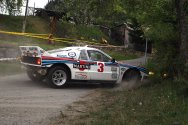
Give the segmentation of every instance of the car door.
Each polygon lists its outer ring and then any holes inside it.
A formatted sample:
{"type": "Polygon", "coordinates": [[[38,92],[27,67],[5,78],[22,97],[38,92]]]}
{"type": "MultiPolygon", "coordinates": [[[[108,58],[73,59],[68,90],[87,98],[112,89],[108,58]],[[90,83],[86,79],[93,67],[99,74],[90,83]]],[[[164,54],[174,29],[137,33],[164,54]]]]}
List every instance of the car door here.
{"type": "Polygon", "coordinates": [[[95,50],[87,50],[89,61],[90,59],[90,69],[88,70],[90,77],[91,80],[110,81],[116,81],[118,79],[119,73],[119,65],[117,63],[113,63],[111,62],[111,58],[110,58],[101,51],[95,50]]]}
{"type": "Polygon", "coordinates": [[[88,60],[87,53],[86,55],[86,50],[80,50],[80,54],[78,60],[78,61],[73,63],[72,76],[73,79],[78,80],[90,80],[90,76],[88,72],[89,69],[90,71],[90,62],[88,60]]]}

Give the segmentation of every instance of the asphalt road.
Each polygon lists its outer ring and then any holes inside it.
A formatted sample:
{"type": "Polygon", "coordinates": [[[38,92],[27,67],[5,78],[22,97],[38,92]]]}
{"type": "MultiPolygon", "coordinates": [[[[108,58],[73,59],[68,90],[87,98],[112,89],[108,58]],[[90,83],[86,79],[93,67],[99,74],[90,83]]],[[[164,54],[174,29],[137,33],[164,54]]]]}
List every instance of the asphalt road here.
{"type": "Polygon", "coordinates": [[[58,116],[62,111],[63,113],[63,108],[72,103],[76,101],[80,100],[88,95],[98,87],[98,85],[88,85],[84,84],[80,85],[76,84],[68,86],[67,88],[59,89],[55,89],[51,88],[44,83],[46,82],[39,83],[35,83],[29,80],[29,78],[24,74],[18,74],[20,75],[9,76],[1,78],[0,79],[0,125],[46,125],[45,121],[49,121],[51,117],[58,116]]]}

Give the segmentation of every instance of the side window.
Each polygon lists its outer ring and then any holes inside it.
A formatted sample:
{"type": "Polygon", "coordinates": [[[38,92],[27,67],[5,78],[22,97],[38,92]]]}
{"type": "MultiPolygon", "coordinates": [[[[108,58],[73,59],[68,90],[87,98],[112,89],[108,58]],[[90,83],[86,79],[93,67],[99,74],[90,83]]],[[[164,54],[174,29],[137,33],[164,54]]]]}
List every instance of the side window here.
{"type": "Polygon", "coordinates": [[[79,59],[82,60],[89,60],[87,59],[87,55],[85,51],[86,50],[81,50],[79,59]]]}
{"type": "Polygon", "coordinates": [[[110,60],[110,58],[109,58],[105,55],[102,53],[98,51],[92,50],[88,50],[88,55],[90,60],[95,61],[109,62],[110,60]]]}

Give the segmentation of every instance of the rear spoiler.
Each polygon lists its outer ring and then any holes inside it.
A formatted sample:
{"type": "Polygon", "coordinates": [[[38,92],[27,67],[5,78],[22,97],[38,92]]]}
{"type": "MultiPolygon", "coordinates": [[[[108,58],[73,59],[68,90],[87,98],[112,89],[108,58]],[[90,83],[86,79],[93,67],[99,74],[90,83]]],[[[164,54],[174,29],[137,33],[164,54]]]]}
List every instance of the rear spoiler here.
{"type": "Polygon", "coordinates": [[[19,46],[21,54],[21,63],[28,65],[37,66],[41,66],[42,64],[42,58],[41,58],[42,56],[45,52],[45,50],[44,50],[38,46],[19,46]]]}

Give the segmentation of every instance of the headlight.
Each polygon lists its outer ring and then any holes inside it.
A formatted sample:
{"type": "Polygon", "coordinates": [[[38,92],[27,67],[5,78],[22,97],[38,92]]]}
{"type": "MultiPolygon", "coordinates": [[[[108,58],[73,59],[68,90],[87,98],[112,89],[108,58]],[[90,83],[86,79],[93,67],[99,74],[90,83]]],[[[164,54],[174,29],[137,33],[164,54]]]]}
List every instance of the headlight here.
{"type": "Polygon", "coordinates": [[[150,70],[149,75],[154,75],[154,72],[151,72],[150,70]]]}
{"type": "Polygon", "coordinates": [[[163,77],[166,78],[167,76],[166,72],[164,75],[163,73],[163,77]]]}

